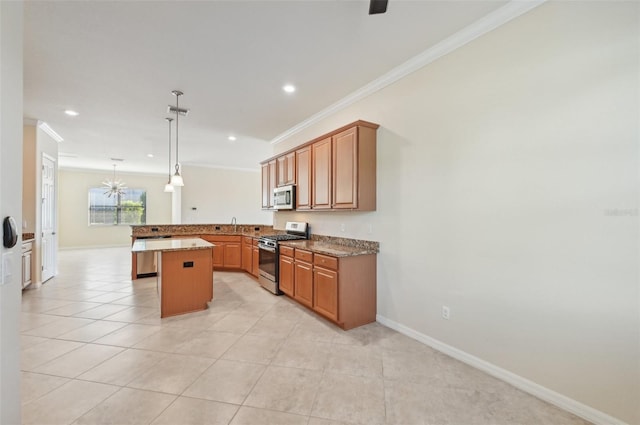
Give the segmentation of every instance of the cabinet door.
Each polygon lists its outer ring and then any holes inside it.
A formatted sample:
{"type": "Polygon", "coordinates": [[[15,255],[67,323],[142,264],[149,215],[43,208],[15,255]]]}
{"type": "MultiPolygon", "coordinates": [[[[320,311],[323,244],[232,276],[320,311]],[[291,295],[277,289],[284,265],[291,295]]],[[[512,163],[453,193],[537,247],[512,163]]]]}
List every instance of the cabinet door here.
{"type": "Polygon", "coordinates": [[[294,298],[301,303],[309,307],[313,307],[313,272],[311,263],[301,262],[296,260],[294,264],[295,265],[294,288],[294,298]]]}
{"type": "Polygon", "coordinates": [[[358,208],[358,149],[357,128],[352,128],[332,137],[332,190],[333,208],[358,208]]]}
{"type": "Polygon", "coordinates": [[[242,248],[242,269],[250,274],[252,270],[252,245],[250,244],[243,243],[242,248]]]}
{"type": "Polygon", "coordinates": [[[332,176],[331,169],[331,138],[327,138],[311,145],[312,147],[312,209],[331,209],[331,180],[332,176]]]}
{"type": "Polygon", "coordinates": [[[287,170],[286,161],[287,159],[285,155],[280,157],[276,158],[276,164],[277,172],[276,170],[277,178],[277,186],[282,186],[287,184],[287,174],[286,176],[287,170]]]}
{"type": "Polygon", "coordinates": [[[338,276],[337,272],[323,268],[315,267],[313,275],[314,283],[314,310],[335,321],[338,321],[338,276]]]}
{"type": "Polygon", "coordinates": [[[274,190],[276,186],[277,182],[277,165],[275,159],[268,163],[269,179],[269,191],[268,202],[269,208],[273,208],[274,204],[273,203],[273,198],[274,190]]]}
{"type": "Polygon", "coordinates": [[[242,253],[241,248],[241,243],[226,243],[224,251],[224,267],[229,268],[241,268],[242,263],[241,258],[242,253]]]}
{"type": "Polygon", "coordinates": [[[296,161],[295,152],[291,152],[285,156],[286,161],[285,162],[285,173],[284,184],[296,184],[295,167],[296,161]]]}
{"type": "Polygon", "coordinates": [[[220,242],[211,242],[215,244],[215,246],[213,249],[213,268],[220,268],[224,267],[225,245],[224,243],[220,242]]]}
{"type": "Polygon", "coordinates": [[[256,277],[260,276],[259,275],[259,250],[257,246],[253,246],[252,251],[252,263],[251,274],[256,277]]]}
{"type": "Polygon", "coordinates": [[[296,209],[300,210],[305,209],[311,209],[311,148],[308,146],[295,152],[296,174],[296,209]]]}
{"type": "Polygon", "coordinates": [[[269,168],[268,163],[261,165],[262,189],[262,195],[261,208],[266,209],[270,207],[271,197],[269,191],[269,168]]]}
{"type": "Polygon", "coordinates": [[[23,288],[31,283],[31,261],[32,251],[29,251],[22,254],[22,286],[23,288]]]}
{"type": "Polygon", "coordinates": [[[294,262],[293,258],[281,255],[280,254],[279,265],[279,289],[284,293],[290,296],[294,297],[294,262]]]}

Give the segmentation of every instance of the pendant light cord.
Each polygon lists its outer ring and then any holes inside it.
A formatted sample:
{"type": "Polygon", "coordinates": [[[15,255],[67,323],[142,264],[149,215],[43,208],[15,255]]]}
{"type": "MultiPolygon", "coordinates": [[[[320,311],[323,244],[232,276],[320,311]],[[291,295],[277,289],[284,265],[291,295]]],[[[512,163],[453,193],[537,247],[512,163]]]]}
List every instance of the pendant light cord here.
{"type": "Polygon", "coordinates": [[[178,141],[179,141],[178,137],[179,119],[179,99],[180,93],[176,93],[176,163],[175,168],[176,172],[179,172],[179,162],[178,158],[179,150],[178,141]]]}
{"type": "Polygon", "coordinates": [[[171,178],[171,122],[174,120],[171,118],[166,118],[169,124],[169,156],[168,165],[169,165],[168,170],[169,182],[171,178]]]}

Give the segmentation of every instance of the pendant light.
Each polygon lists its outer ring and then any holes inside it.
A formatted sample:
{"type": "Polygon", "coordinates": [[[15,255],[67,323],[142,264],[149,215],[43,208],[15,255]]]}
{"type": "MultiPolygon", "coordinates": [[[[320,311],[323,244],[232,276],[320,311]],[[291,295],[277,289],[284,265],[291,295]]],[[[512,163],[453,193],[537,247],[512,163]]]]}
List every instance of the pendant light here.
{"type": "Polygon", "coordinates": [[[114,196],[121,196],[124,194],[124,190],[128,188],[124,184],[124,182],[122,182],[116,178],[116,164],[113,165],[114,170],[113,173],[113,179],[107,179],[101,183],[107,187],[107,190],[103,193],[109,197],[114,196]]]}
{"type": "Polygon", "coordinates": [[[164,188],[164,192],[174,192],[174,187],[171,183],[171,123],[173,120],[173,118],[164,118],[168,121],[169,125],[169,156],[168,179],[167,183],[164,188]]]}
{"type": "Polygon", "coordinates": [[[179,105],[179,96],[183,95],[183,92],[176,90],[171,91],[176,97],[176,155],[175,172],[171,179],[171,184],[174,186],[184,186],[184,182],[182,177],[180,173],[180,166],[178,158],[179,151],[179,147],[178,145],[179,141],[178,136],[179,136],[178,132],[179,112],[180,112],[179,105]]]}

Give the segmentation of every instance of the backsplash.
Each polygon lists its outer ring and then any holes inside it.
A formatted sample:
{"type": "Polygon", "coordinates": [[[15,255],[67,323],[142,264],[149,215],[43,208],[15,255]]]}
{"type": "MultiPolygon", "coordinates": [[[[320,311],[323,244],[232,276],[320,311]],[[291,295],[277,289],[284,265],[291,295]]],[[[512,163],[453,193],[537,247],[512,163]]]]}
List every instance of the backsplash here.
{"type": "Polygon", "coordinates": [[[229,224],[173,224],[169,225],[131,225],[132,236],[142,236],[178,234],[186,235],[209,234],[241,234],[250,235],[258,233],[269,233],[274,231],[272,225],[254,224],[231,225],[229,224]]]}

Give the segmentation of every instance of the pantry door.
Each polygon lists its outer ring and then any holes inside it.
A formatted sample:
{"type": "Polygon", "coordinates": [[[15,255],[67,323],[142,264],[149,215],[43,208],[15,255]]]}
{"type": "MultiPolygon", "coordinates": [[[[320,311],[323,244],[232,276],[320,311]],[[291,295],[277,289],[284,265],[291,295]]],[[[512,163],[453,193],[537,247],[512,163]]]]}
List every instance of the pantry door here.
{"type": "Polygon", "coordinates": [[[42,283],[53,277],[55,273],[57,259],[56,240],[56,187],[55,182],[56,172],[56,160],[48,155],[43,154],[42,161],[42,200],[41,219],[42,237],[41,241],[42,263],[42,283]]]}

